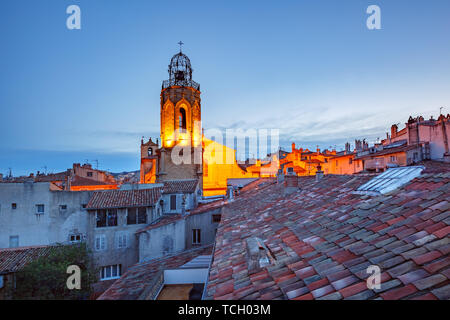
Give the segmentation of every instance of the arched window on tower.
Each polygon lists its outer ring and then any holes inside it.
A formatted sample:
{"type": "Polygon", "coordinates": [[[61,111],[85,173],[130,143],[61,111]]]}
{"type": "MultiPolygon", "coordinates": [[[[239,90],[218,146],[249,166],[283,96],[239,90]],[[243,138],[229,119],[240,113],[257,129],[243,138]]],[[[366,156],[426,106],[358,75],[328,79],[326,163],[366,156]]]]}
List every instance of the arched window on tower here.
{"type": "Polygon", "coordinates": [[[179,124],[178,124],[180,132],[182,132],[186,130],[186,112],[184,108],[180,108],[179,124]]]}

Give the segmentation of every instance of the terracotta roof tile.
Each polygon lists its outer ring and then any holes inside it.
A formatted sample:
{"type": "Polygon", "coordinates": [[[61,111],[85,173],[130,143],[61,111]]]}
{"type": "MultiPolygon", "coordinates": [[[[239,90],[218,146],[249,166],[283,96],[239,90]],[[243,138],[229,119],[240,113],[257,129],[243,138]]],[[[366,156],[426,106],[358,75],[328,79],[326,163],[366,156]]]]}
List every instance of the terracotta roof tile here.
{"type": "Polygon", "coordinates": [[[133,207],[148,206],[153,206],[159,199],[161,195],[162,189],[161,187],[155,187],[155,188],[136,190],[118,190],[98,191],[93,194],[87,206],[87,209],[119,208],[133,207]]]}
{"type": "Polygon", "coordinates": [[[5,273],[11,273],[19,271],[24,268],[27,264],[40,257],[46,256],[50,254],[51,250],[56,247],[50,246],[34,246],[30,247],[22,247],[14,248],[0,249],[0,274],[5,273]]]}
{"type": "Polygon", "coordinates": [[[196,179],[191,179],[189,180],[168,180],[163,182],[164,184],[164,193],[191,193],[195,192],[196,189],[198,184],[198,180],[196,179]]]}
{"type": "Polygon", "coordinates": [[[312,177],[299,177],[299,191],[284,196],[284,186],[269,178],[263,188],[250,187],[232,202],[216,203],[217,207],[222,206],[222,219],[216,235],[216,243],[207,292],[209,298],[243,299],[248,298],[260,299],[274,296],[284,299],[387,299],[441,298],[450,296],[450,290],[447,277],[450,273],[448,254],[450,250],[449,223],[450,164],[429,161],[424,163],[425,170],[415,179],[388,194],[375,196],[354,194],[354,190],[373,177],[364,175],[327,175],[319,183],[312,177]],[[274,257],[273,262],[255,274],[248,275],[246,239],[258,236],[274,257]],[[375,264],[381,268],[381,290],[371,290],[366,287],[367,267],[375,264]],[[232,286],[227,281],[240,280],[245,289],[238,288],[235,282],[232,286]],[[225,292],[215,292],[219,287],[226,288],[225,292]]]}

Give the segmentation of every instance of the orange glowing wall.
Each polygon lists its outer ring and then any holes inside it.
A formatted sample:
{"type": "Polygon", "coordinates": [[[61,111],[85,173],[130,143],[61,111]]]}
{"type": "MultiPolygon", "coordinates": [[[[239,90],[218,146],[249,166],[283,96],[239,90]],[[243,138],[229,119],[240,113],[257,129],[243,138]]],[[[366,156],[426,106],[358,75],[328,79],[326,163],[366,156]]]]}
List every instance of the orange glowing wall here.
{"type": "Polygon", "coordinates": [[[70,187],[70,191],[89,191],[108,190],[114,190],[118,189],[118,185],[116,184],[112,185],[94,185],[76,186],[72,186],[70,187]]]}
{"type": "Polygon", "coordinates": [[[362,163],[361,165],[361,160],[354,160],[354,154],[348,154],[348,155],[330,158],[327,163],[322,164],[322,170],[326,174],[351,174],[356,173],[363,170],[362,163]]]}
{"type": "Polygon", "coordinates": [[[143,184],[156,183],[156,174],[157,164],[156,159],[146,159],[142,158],[141,160],[140,177],[140,183],[143,184]]]}
{"type": "Polygon", "coordinates": [[[209,139],[203,138],[203,146],[204,150],[203,157],[203,192],[204,196],[225,195],[227,188],[227,179],[232,178],[251,178],[253,177],[251,173],[244,170],[237,164],[236,159],[235,150],[227,147],[209,139]]]}

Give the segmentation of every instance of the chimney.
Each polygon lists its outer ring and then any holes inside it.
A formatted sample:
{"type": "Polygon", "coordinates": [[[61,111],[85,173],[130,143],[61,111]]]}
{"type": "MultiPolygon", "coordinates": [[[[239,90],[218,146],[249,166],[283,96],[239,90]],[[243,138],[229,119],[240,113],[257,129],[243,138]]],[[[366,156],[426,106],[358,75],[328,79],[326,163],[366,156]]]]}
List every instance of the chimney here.
{"type": "Polygon", "coordinates": [[[227,188],[227,197],[230,202],[234,201],[234,187],[229,185],[227,188]]]}
{"type": "Polygon", "coordinates": [[[277,183],[281,183],[284,182],[284,176],[285,178],[284,171],[284,163],[279,170],[278,168],[277,177],[277,183]]]}
{"type": "Polygon", "coordinates": [[[316,182],[317,182],[321,181],[324,175],[324,172],[321,170],[322,168],[320,164],[317,166],[316,177],[316,182]]]}
{"type": "Polygon", "coordinates": [[[391,126],[391,138],[395,138],[397,135],[398,130],[398,126],[395,124],[391,126]]]}
{"type": "Polygon", "coordinates": [[[284,187],[285,187],[284,191],[284,195],[288,195],[295,192],[299,189],[298,184],[298,177],[293,170],[293,168],[289,168],[287,169],[291,169],[284,178],[284,187]]]}
{"type": "Polygon", "coordinates": [[[350,153],[351,151],[351,147],[349,142],[348,141],[345,145],[345,151],[346,153],[350,153]]]}

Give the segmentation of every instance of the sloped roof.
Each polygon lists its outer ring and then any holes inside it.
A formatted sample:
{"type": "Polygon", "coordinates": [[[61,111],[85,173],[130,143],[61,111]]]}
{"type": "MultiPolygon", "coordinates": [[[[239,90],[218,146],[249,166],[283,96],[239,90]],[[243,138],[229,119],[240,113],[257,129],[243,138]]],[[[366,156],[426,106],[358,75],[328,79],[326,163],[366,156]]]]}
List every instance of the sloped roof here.
{"type": "Polygon", "coordinates": [[[25,267],[29,263],[43,256],[48,256],[53,248],[56,248],[53,246],[30,246],[28,247],[8,248],[4,249],[0,249],[0,274],[5,273],[13,273],[19,271],[25,267]]]}
{"type": "Polygon", "coordinates": [[[299,177],[300,191],[284,197],[282,184],[272,184],[254,192],[248,192],[226,206],[217,233],[214,260],[210,270],[207,291],[208,298],[219,299],[333,299],[450,299],[450,164],[427,162],[421,175],[403,187],[388,194],[374,197],[352,193],[372,177],[360,175],[325,176],[320,182],[316,182],[314,177],[299,177]],[[256,273],[249,275],[245,240],[251,237],[259,237],[270,250],[276,260],[256,273]],[[381,289],[368,290],[366,280],[371,275],[366,272],[369,265],[378,265],[381,269],[381,289]]]}
{"type": "Polygon", "coordinates": [[[368,158],[380,156],[387,155],[395,153],[404,152],[420,148],[420,145],[405,145],[403,146],[396,147],[390,148],[386,148],[382,150],[373,153],[369,153],[355,156],[355,159],[366,159],[368,158]]]}
{"type": "Polygon", "coordinates": [[[41,174],[36,176],[34,181],[37,182],[48,182],[61,181],[65,181],[70,174],[69,170],[66,171],[58,173],[43,175],[45,174],[41,174]]]}
{"type": "Polygon", "coordinates": [[[160,258],[151,260],[143,263],[139,263],[128,269],[126,273],[98,298],[100,300],[137,300],[148,287],[149,286],[153,285],[155,276],[161,271],[169,269],[173,269],[181,267],[193,259],[200,256],[210,255],[212,251],[212,245],[209,246],[193,249],[180,253],[170,255],[160,258]]]}
{"type": "Polygon", "coordinates": [[[74,176],[71,181],[71,186],[93,186],[108,185],[112,185],[116,183],[109,183],[96,180],[83,177],[79,176],[74,176]]]}
{"type": "Polygon", "coordinates": [[[194,193],[197,187],[198,181],[197,179],[190,179],[188,180],[168,180],[163,182],[164,184],[164,193],[194,193]]]}
{"type": "Polygon", "coordinates": [[[135,207],[153,206],[157,202],[161,195],[162,187],[155,187],[155,188],[135,190],[114,190],[100,191],[94,192],[86,208],[91,209],[120,208],[135,207]]]}
{"type": "Polygon", "coordinates": [[[228,178],[227,181],[227,185],[230,186],[237,187],[241,187],[241,188],[259,179],[257,178],[228,178]]]}

